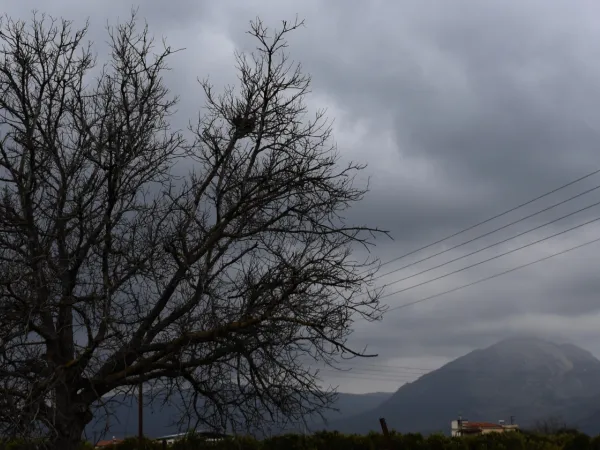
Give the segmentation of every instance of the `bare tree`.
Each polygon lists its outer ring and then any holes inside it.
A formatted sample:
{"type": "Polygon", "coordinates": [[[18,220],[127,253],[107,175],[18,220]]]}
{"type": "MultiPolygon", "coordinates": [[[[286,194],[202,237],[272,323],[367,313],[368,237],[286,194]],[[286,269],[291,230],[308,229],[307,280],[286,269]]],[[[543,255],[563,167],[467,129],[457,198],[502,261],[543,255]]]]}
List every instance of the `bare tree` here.
{"type": "Polygon", "coordinates": [[[565,434],[576,434],[579,432],[575,426],[571,426],[560,416],[551,416],[546,418],[537,420],[534,424],[531,429],[533,432],[546,435],[565,434]]]}
{"type": "Polygon", "coordinates": [[[134,13],[129,22],[109,28],[110,61],[99,68],[85,39],[87,27],[75,30],[70,22],[35,14],[29,24],[5,17],[1,25],[0,96],[0,430],[5,436],[49,435],[55,447],[68,450],[76,447],[85,427],[111,395],[144,383],[148,391],[184,398],[187,414],[214,427],[259,426],[261,420],[299,419],[330,405],[335,391],[321,388],[316,363],[334,365],[339,358],[365,356],[346,344],[355,319],[379,320],[384,309],[376,293],[368,292],[375,266],[351,255],[357,246],[370,246],[376,229],[345,224],[344,211],[363,197],[366,189],[355,186],[354,177],[363,167],[356,164],[342,165],[331,141],[331,129],[322,111],[310,119],[304,101],[311,79],[287,58],[285,36],[302,24],[284,22],[281,29],[270,34],[260,21],[252,22],[250,32],[259,45],[255,54],[236,54],[239,85],[218,96],[208,82],[200,82],[207,100],[204,112],[186,133],[172,128],[169,120],[177,101],[162,81],[173,48],[155,45],[146,27],[137,27],[134,13]]]}

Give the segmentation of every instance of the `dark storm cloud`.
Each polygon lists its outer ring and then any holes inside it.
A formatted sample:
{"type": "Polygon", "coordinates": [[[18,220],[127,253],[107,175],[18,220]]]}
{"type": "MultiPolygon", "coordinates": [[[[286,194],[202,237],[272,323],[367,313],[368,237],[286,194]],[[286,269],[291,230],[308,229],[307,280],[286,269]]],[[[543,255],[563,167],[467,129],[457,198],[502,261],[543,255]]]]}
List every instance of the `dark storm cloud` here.
{"type": "MultiPolygon", "coordinates": [[[[290,37],[290,55],[312,74],[314,91],[308,106],[328,106],[335,121],[336,138],[342,157],[367,162],[371,190],[363,202],[349,213],[350,220],[389,229],[395,241],[382,240],[373,252],[384,261],[413,250],[545,192],[600,167],[600,106],[600,46],[599,9],[595,2],[541,1],[416,0],[412,1],[286,1],[216,2],[182,0],[169,2],[154,0],[140,3],[140,15],[147,18],[154,32],[167,37],[171,45],[188,49],[174,57],[168,81],[182,98],[176,123],[182,126],[198,112],[203,100],[195,79],[209,75],[218,86],[233,80],[233,49],[252,50],[252,42],[245,33],[249,21],[259,15],[269,27],[284,19],[305,18],[307,26],[290,37]]],[[[598,247],[589,247],[496,279],[412,307],[390,312],[381,324],[358,323],[354,341],[382,355],[375,364],[418,360],[425,367],[429,357],[433,364],[518,333],[541,333],[578,344],[600,355],[600,336],[592,324],[600,313],[596,267],[598,247]]],[[[600,236],[600,226],[594,224],[497,260],[386,299],[391,306],[417,300],[542,257],[600,236]]],[[[431,267],[600,200],[600,190],[508,229],[380,280],[386,283],[431,267]]],[[[133,4],[115,2],[60,2],[30,4],[76,20],[90,16],[94,40],[102,43],[104,23],[125,18],[133,4]]],[[[597,207],[487,251],[388,288],[387,292],[409,286],[565,229],[600,215],[597,207]]],[[[413,262],[599,184],[599,176],[441,245],[384,267],[386,271],[413,262]]],[[[333,377],[349,390],[373,390],[373,383],[333,377]]],[[[8,13],[27,17],[26,8],[12,5],[8,13]]]]}
{"type": "MultiPolygon", "coordinates": [[[[444,170],[438,193],[447,200],[448,208],[436,206],[435,197],[414,192],[406,202],[406,196],[381,195],[382,202],[364,207],[369,217],[385,217],[393,210],[399,226],[392,229],[399,248],[416,248],[432,235],[443,236],[568,181],[599,166],[596,101],[599,88],[596,57],[600,49],[583,11],[548,11],[539,7],[523,9],[521,3],[504,2],[502,8],[490,8],[488,3],[454,2],[446,8],[438,1],[435,8],[419,8],[414,2],[402,21],[411,32],[393,30],[391,8],[379,12],[377,32],[357,26],[365,15],[351,19],[341,40],[355,55],[339,64],[333,57],[330,61],[331,77],[324,69],[316,80],[324,85],[329,95],[358,114],[371,114],[383,118],[392,115],[398,152],[405,158],[421,158],[444,170]],[[447,192],[456,193],[455,203],[447,199],[447,192]],[[435,212],[423,213],[430,205],[435,212]]],[[[593,253],[584,258],[580,252],[546,267],[561,274],[563,281],[559,290],[546,288],[531,271],[514,290],[515,275],[448,296],[456,308],[440,306],[442,298],[426,314],[417,316],[406,309],[397,312],[398,320],[389,318],[363,338],[375,348],[395,349],[397,354],[432,354],[447,348],[485,345],[520,330],[527,331],[529,314],[574,316],[598,311],[594,273],[572,278],[593,261],[593,253]],[[495,321],[497,327],[477,326],[495,321]],[[462,301],[451,300],[462,295],[462,301]]],[[[531,241],[598,214],[598,208],[528,236],[531,241]]],[[[514,266],[543,253],[535,248],[509,259],[514,266]]],[[[568,204],[556,212],[567,212],[599,198],[593,196],[568,204]]],[[[477,278],[470,271],[456,278],[467,283],[477,278]]],[[[388,194],[393,183],[373,187],[388,194]]],[[[583,345],[598,353],[597,340],[583,345]]],[[[581,190],[599,183],[597,179],[582,185],[581,190]]],[[[556,217],[546,213],[536,223],[556,217]]],[[[491,264],[487,273],[502,265],[491,264]]],[[[549,333],[556,322],[548,322],[549,333]]],[[[578,339],[577,329],[570,338],[578,339]]],[[[541,332],[539,324],[530,324],[541,332]]]]}

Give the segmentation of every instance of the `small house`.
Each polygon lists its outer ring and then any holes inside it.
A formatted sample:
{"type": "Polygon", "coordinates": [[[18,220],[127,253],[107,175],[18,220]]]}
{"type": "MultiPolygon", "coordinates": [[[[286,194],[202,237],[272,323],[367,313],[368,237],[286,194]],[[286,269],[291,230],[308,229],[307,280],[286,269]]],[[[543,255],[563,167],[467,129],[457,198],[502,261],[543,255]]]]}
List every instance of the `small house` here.
{"type": "Polygon", "coordinates": [[[505,424],[504,420],[500,420],[498,423],[488,422],[473,422],[460,418],[451,422],[451,436],[481,435],[489,433],[500,432],[517,431],[519,428],[517,424],[505,424]]]}
{"type": "Polygon", "coordinates": [[[105,449],[109,450],[112,447],[118,444],[123,442],[123,440],[121,439],[117,439],[114,437],[110,440],[102,440],[95,444],[95,448],[98,449],[105,449]]]}

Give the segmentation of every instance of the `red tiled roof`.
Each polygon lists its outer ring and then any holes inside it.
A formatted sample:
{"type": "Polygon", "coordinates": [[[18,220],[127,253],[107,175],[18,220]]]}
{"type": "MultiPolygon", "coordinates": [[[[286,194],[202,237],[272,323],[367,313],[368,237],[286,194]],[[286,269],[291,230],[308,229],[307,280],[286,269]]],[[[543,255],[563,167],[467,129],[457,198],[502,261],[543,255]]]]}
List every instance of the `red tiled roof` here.
{"type": "Polygon", "coordinates": [[[100,448],[107,447],[123,442],[123,440],[119,439],[116,439],[112,440],[104,440],[100,441],[96,444],[95,448],[100,448]]]}
{"type": "Polygon", "coordinates": [[[502,428],[502,425],[494,423],[486,422],[464,422],[463,424],[463,428],[490,428],[497,429],[502,428]]]}

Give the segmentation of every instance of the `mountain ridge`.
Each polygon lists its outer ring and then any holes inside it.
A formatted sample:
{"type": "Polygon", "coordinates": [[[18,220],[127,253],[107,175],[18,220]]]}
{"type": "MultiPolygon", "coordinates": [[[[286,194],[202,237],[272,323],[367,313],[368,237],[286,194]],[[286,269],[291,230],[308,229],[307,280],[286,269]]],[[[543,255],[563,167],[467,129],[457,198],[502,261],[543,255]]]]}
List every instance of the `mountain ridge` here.
{"type": "Polygon", "coordinates": [[[403,385],[386,401],[374,409],[344,420],[330,423],[328,429],[361,433],[379,430],[378,417],[385,417],[389,427],[401,432],[449,432],[450,421],[460,415],[471,420],[495,421],[517,416],[522,426],[530,426],[537,421],[548,417],[565,416],[566,422],[576,414],[587,432],[600,433],[600,426],[585,418],[600,414],[600,406],[589,399],[600,396],[600,361],[588,351],[571,344],[557,344],[540,338],[509,338],[483,349],[478,349],[458,358],[410,383],[403,385]]]}
{"type": "MultiPolygon", "coordinates": [[[[588,434],[600,434],[600,360],[588,351],[569,343],[558,344],[541,338],[520,337],[503,340],[483,349],[476,349],[400,387],[393,393],[350,394],[340,393],[335,407],[341,411],[325,411],[326,423],[316,417],[308,418],[307,429],[290,426],[271,431],[272,433],[314,431],[326,429],[350,433],[363,433],[379,430],[379,417],[385,417],[389,428],[400,432],[449,433],[450,422],[460,415],[469,420],[493,422],[515,417],[520,426],[528,428],[540,420],[556,417],[588,434]]],[[[145,431],[150,438],[183,431],[169,424],[176,414],[176,405],[165,405],[158,412],[147,405],[144,409],[145,431]]],[[[137,429],[137,413],[136,400],[129,405],[121,405],[115,413],[115,422],[111,431],[105,433],[97,426],[88,426],[87,435],[124,436],[135,434],[137,429]]]]}

